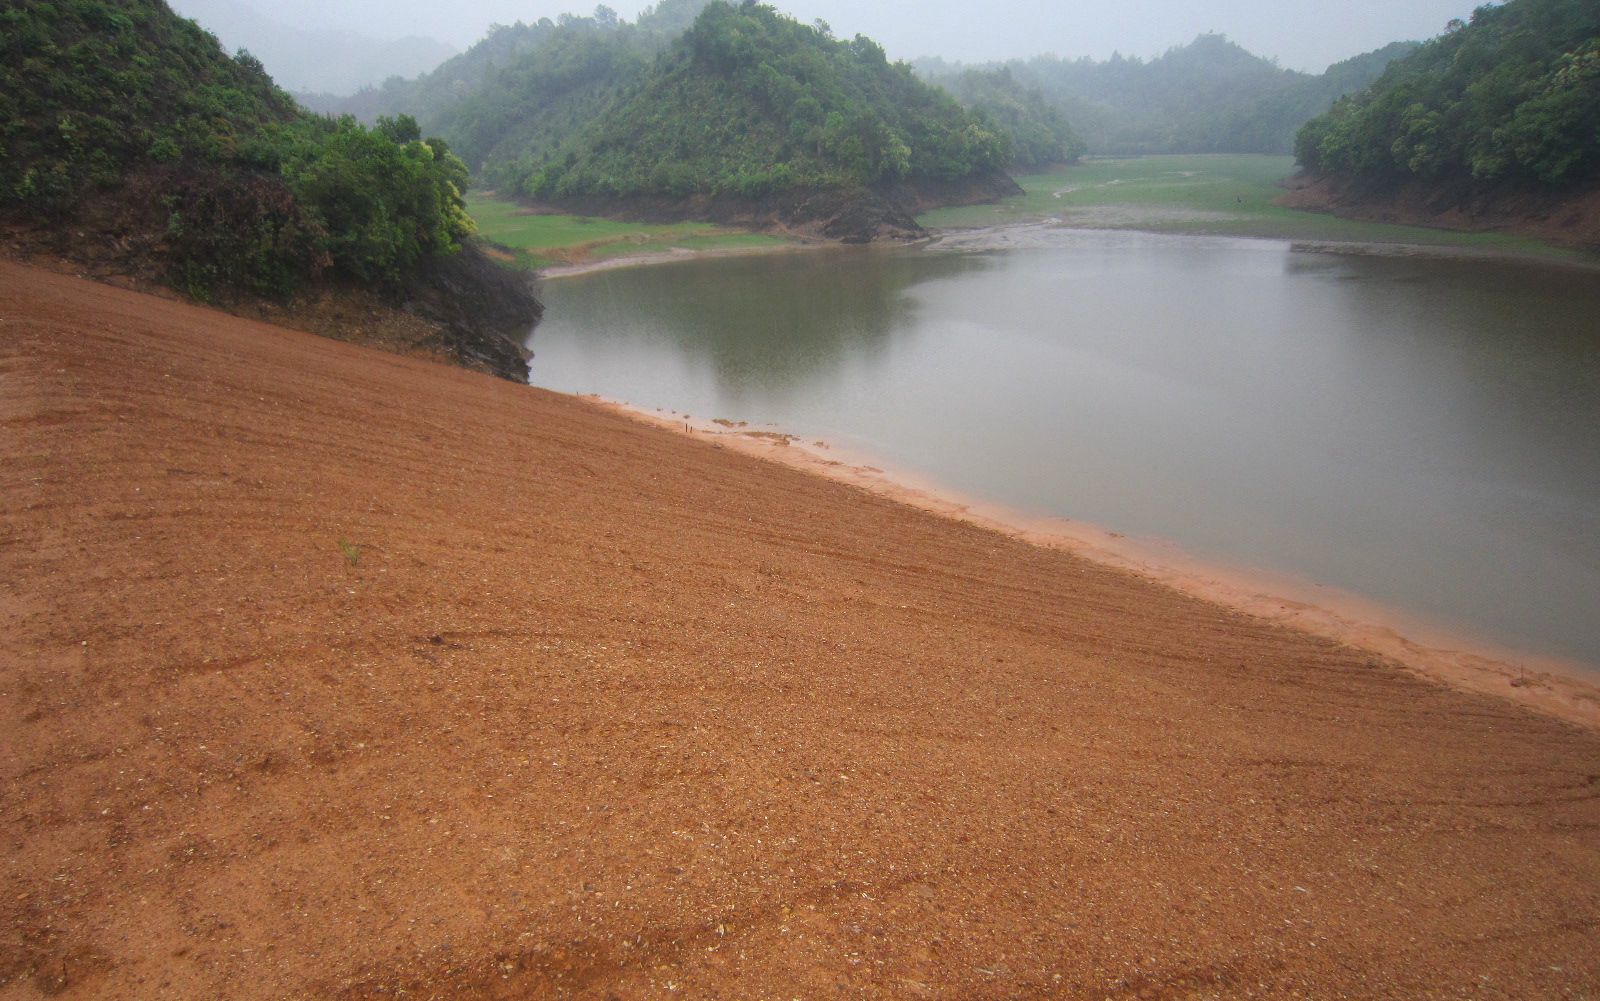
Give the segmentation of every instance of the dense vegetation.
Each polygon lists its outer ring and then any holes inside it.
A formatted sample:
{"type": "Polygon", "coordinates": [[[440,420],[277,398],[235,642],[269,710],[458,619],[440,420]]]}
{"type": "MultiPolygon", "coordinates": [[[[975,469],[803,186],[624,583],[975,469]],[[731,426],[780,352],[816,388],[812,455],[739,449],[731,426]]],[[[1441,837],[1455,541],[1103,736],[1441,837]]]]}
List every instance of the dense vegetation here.
{"type": "Polygon", "coordinates": [[[882,48],[869,39],[835,40],[824,25],[804,26],[756,2],[733,6],[720,2],[709,5],[682,38],[593,122],[551,154],[522,159],[515,179],[521,192],[542,198],[728,195],[754,199],[789,190],[862,188],[905,182],[952,182],[997,171],[1011,159],[1004,135],[963,110],[950,96],[919,81],[905,64],[889,63],[882,48]]]}
{"type": "Polygon", "coordinates": [[[1392,62],[1407,55],[1418,47],[1416,42],[1397,42],[1377,50],[1359,55],[1335,64],[1319,75],[1294,74],[1288,85],[1246,105],[1233,105],[1220,110],[1209,124],[1215,136],[1208,149],[1197,146],[1197,151],[1290,154],[1299,129],[1312,118],[1324,112],[1340,98],[1360,90],[1379,77],[1392,62]]]}
{"type": "Polygon", "coordinates": [[[643,75],[657,54],[688,27],[708,0],[664,0],[644,10],[634,24],[623,21],[603,5],[590,17],[563,15],[555,21],[545,18],[531,24],[496,25],[474,47],[415,80],[392,79],[342,100],[312,99],[318,110],[353,114],[368,122],[385,115],[411,114],[426,132],[444,137],[476,174],[492,185],[503,183],[505,167],[516,160],[539,159],[597,115],[625,87],[643,75]]]}
{"type": "Polygon", "coordinates": [[[1051,165],[1075,162],[1086,152],[1086,144],[1058,110],[1047,102],[1040,93],[1019,83],[1008,67],[992,69],[970,69],[941,78],[937,83],[956,97],[964,107],[980,116],[1007,138],[1010,148],[1010,167],[1023,170],[1035,170],[1051,165]]]}
{"type": "MultiPolygon", "coordinates": [[[[1289,153],[1298,127],[1340,97],[1375,80],[1392,59],[1410,50],[1412,43],[1401,43],[1340,63],[1315,76],[1288,70],[1249,52],[1220,35],[1208,34],[1151,60],[1118,56],[1102,61],[1044,56],[1003,65],[1022,87],[1038,91],[1052,108],[1073,124],[1091,152],[1100,155],[1188,152],[1289,153]]],[[[962,69],[935,59],[919,63],[919,71],[940,85],[958,90],[962,69]]]]}
{"type": "Polygon", "coordinates": [[[171,12],[162,0],[66,0],[18,3],[7,0],[0,12],[0,211],[14,218],[40,220],[93,219],[105,229],[149,243],[176,285],[201,296],[232,291],[279,296],[329,272],[369,286],[395,288],[436,255],[454,251],[472,228],[462,198],[468,171],[441,141],[423,142],[414,121],[390,118],[369,129],[351,119],[331,120],[305,115],[247,53],[230,59],[211,35],[171,12]]]}
{"type": "Polygon", "coordinates": [[[1468,24],[1455,23],[1450,31],[1392,66],[1371,88],[1335,106],[1329,113],[1308,123],[1297,138],[1296,155],[1309,170],[1387,184],[1410,180],[1500,182],[1539,187],[1570,186],[1600,178],[1600,5],[1591,0],[1511,0],[1503,6],[1478,8],[1468,24]]]}

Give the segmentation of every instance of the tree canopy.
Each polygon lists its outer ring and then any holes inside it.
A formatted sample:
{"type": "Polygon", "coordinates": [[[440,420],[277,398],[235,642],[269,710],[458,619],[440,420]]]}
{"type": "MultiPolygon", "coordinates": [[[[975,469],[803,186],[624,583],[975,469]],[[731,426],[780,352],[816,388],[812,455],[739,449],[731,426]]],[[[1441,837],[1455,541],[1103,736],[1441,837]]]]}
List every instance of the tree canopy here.
{"type": "Polygon", "coordinates": [[[396,286],[432,255],[452,252],[472,229],[462,198],[468,171],[443,141],[423,141],[415,120],[397,117],[366,128],[350,118],[331,120],[305,114],[247,52],[229,58],[212,35],[174,14],[161,0],[61,0],[5,5],[0,17],[0,211],[38,218],[72,217],[90,203],[116,206],[129,227],[142,227],[168,260],[173,282],[199,296],[227,289],[279,296],[329,271],[367,285],[396,286]]]}
{"type": "Polygon", "coordinates": [[[760,3],[715,3],[708,5],[688,31],[596,119],[552,151],[522,159],[512,176],[521,192],[540,198],[666,196],[725,194],[756,198],[794,188],[845,188],[924,180],[948,181],[1002,169],[1011,159],[1009,141],[997,128],[963,110],[952,97],[919,81],[904,63],[891,63],[878,43],[861,36],[848,41],[834,39],[824,25],[803,25],[760,3]]]}
{"type": "Polygon", "coordinates": [[[938,84],[951,93],[964,107],[978,115],[1007,138],[1011,154],[1009,166],[1015,169],[1035,169],[1055,164],[1075,162],[1087,151],[1087,145],[1056,107],[1047,102],[1040,92],[1018,82],[1009,66],[990,69],[970,69],[938,79],[938,84]]]}
{"type": "Polygon", "coordinates": [[[1314,172],[1352,177],[1376,184],[1392,184],[1414,179],[1436,182],[1455,180],[1555,188],[1588,182],[1600,177],[1600,5],[1590,0],[1512,0],[1504,5],[1479,7],[1468,23],[1454,22],[1448,31],[1392,66],[1370,88],[1335,105],[1328,113],[1309,122],[1299,133],[1295,152],[1301,164],[1314,172]]]}
{"type": "Polygon", "coordinates": [[[689,26],[708,0],[662,0],[645,8],[635,22],[622,21],[612,9],[602,5],[589,17],[571,15],[491,27],[487,35],[467,51],[414,80],[392,79],[342,100],[316,99],[317,109],[337,114],[350,113],[370,122],[383,115],[411,114],[427,133],[443,136],[474,172],[491,184],[501,184],[505,167],[515,160],[543,156],[601,112],[620,91],[643,75],[655,57],[689,26]]]}

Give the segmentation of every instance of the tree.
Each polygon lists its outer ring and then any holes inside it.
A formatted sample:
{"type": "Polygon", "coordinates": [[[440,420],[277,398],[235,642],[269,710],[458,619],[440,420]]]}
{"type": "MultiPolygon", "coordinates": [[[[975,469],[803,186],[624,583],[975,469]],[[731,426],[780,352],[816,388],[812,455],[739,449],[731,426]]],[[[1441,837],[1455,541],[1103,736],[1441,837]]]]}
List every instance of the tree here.
{"type": "Polygon", "coordinates": [[[1600,7],[1570,0],[1512,0],[1500,7],[1480,7],[1465,26],[1455,21],[1447,32],[1392,66],[1371,88],[1307,124],[1297,139],[1296,154],[1306,168],[1386,184],[1412,179],[1504,182],[1537,187],[1571,186],[1600,177],[1600,7]]]}

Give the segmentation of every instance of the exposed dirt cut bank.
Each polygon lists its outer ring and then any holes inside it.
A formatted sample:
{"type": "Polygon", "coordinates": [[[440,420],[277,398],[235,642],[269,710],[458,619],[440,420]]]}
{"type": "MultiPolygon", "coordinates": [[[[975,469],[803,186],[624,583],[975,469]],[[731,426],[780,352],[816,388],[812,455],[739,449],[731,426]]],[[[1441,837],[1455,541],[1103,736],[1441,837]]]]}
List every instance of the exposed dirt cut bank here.
{"type": "MultiPolygon", "coordinates": [[[[339,280],[312,281],[284,301],[224,290],[219,301],[230,312],[400,353],[428,356],[525,384],[529,376],[524,340],[544,313],[528,275],[496,265],[483,245],[471,241],[457,253],[425,262],[403,288],[384,293],[339,280]]],[[[73,220],[40,223],[0,217],[0,256],[153,294],[180,297],[170,286],[170,264],[157,216],[127,209],[140,199],[119,193],[103,197],[73,220]]],[[[151,196],[145,209],[161,205],[151,196]]]]}
{"type": "Polygon", "coordinates": [[[0,263],[0,799],[5,893],[0,899],[0,998],[1125,998],[1580,998],[1600,990],[1600,735],[1498,699],[1434,685],[1353,649],[1229,611],[1145,580],[534,389],[53,274],[0,263]]]}
{"type": "Polygon", "coordinates": [[[1278,200],[1285,207],[1329,213],[1362,221],[1421,226],[1468,232],[1502,232],[1531,237],[1561,246],[1600,252],[1600,186],[1557,192],[1536,192],[1501,186],[1413,183],[1381,190],[1337,178],[1301,174],[1287,181],[1288,193],[1278,200]]]}

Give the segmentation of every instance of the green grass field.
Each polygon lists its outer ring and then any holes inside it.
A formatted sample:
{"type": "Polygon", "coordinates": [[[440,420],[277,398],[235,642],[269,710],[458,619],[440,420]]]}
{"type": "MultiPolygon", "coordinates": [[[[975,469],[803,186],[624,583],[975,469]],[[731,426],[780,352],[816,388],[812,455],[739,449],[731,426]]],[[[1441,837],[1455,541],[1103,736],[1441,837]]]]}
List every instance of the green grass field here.
{"type": "MultiPolygon", "coordinates": [[[[1278,183],[1294,171],[1293,158],[1252,155],[1183,155],[1093,160],[1055,172],[1017,177],[1024,194],[994,204],[938,209],[918,219],[931,230],[963,229],[1048,220],[1076,227],[1255,237],[1289,240],[1422,245],[1592,262],[1593,257],[1524,237],[1490,233],[1470,234],[1418,227],[1363,222],[1273,205],[1283,191],[1278,183]]],[[[466,202],[482,236],[509,249],[520,267],[540,268],[683,250],[700,251],[775,248],[791,242],[782,238],[704,223],[646,224],[578,216],[533,214],[515,203],[472,192],[466,202]]]]}
{"type": "Polygon", "coordinates": [[[468,208],[482,236],[513,251],[517,264],[531,268],[588,263],[617,257],[646,255],[680,249],[699,251],[783,246],[788,242],[782,238],[724,228],[709,223],[647,224],[577,216],[531,214],[523,206],[475,193],[467,195],[468,208]]]}
{"type": "Polygon", "coordinates": [[[1293,240],[1409,244],[1477,249],[1494,252],[1577,258],[1582,255],[1527,238],[1501,234],[1468,234],[1418,227],[1363,222],[1275,206],[1272,202],[1284,193],[1278,183],[1294,171],[1293,158],[1244,155],[1190,155],[1092,160],[1053,173],[1017,177],[1025,193],[996,204],[939,209],[918,218],[929,229],[962,229],[1053,219],[1070,226],[1257,237],[1293,240]]]}

